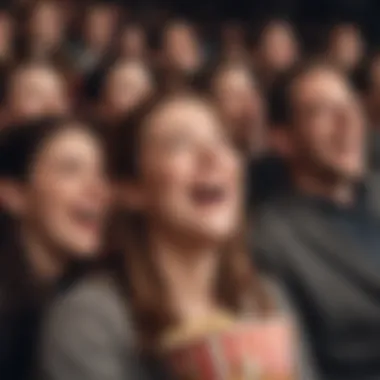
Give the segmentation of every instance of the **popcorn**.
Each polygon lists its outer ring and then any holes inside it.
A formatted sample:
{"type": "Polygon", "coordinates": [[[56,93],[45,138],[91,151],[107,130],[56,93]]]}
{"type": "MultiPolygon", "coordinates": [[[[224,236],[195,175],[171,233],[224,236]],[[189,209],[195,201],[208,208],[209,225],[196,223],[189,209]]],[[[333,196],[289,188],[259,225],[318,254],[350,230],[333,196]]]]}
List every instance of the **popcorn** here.
{"type": "Polygon", "coordinates": [[[169,366],[176,379],[181,380],[296,380],[296,366],[294,352],[294,340],[292,324],[286,319],[279,317],[241,321],[231,319],[226,316],[219,316],[196,326],[188,326],[170,333],[164,351],[169,366]]]}

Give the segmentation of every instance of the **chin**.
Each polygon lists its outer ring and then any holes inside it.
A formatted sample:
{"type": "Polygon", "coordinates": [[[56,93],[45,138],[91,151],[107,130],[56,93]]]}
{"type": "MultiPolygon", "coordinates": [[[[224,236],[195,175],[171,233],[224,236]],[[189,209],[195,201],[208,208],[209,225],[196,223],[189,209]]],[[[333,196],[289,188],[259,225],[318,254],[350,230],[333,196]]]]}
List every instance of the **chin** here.
{"type": "Polygon", "coordinates": [[[73,249],[69,250],[72,252],[72,257],[76,259],[91,259],[96,257],[98,253],[99,249],[99,244],[91,243],[91,244],[86,242],[86,243],[81,244],[77,244],[71,248],[73,249]]]}
{"type": "Polygon", "coordinates": [[[224,243],[232,238],[236,233],[236,225],[222,224],[214,225],[204,225],[202,228],[202,225],[199,225],[196,233],[199,237],[200,240],[207,241],[215,243],[224,243]]]}

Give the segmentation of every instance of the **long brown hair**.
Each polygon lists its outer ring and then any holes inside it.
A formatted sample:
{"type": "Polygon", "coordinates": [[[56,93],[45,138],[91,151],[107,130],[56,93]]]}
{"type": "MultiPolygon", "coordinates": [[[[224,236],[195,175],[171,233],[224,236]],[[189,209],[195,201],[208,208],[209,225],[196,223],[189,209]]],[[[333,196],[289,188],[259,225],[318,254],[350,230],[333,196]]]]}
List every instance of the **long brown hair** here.
{"type": "MultiPolygon", "coordinates": [[[[169,304],[167,293],[161,275],[155,265],[153,258],[153,253],[147,243],[147,227],[143,216],[127,211],[115,215],[111,236],[112,250],[122,252],[122,263],[117,263],[119,283],[131,310],[143,347],[156,348],[158,340],[165,329],[174,325],[177,321],[176,316],[169,304]]],[[[220,304],[227,310],[236,313],[242,312],[248,304],[255,304],[255,310],[259,312],[267,312],[270,307],[268,298],[264,294],[260,286],[257,276],[253,274],[253,269],[248,256],[244,248],[245,244],[244,231],[240,231],[242,235],[237,237],[222,251],[215,288],[215,296],[220,304]]],[[[199,98],[195,94],[186,94],[167,95],[152,99],[143,106],[127,119],[120,127],[116,144],[113,150],[116,154],[114,167],[117,180],[124,181],[135,180],[139,175],[139,160],[142,134],[142,130],[147,127],[147,121],[157,110],[180,98],[187,99],[199,98]]]]}

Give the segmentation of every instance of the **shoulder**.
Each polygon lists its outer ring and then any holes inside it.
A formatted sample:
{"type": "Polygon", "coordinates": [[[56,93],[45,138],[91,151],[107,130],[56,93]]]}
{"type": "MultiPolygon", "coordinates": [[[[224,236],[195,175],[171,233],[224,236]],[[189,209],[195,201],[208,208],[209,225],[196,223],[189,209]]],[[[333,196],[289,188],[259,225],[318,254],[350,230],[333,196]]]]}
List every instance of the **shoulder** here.
{"type": "Polygon", "coordinates": [[[96,275],[98,276],[88,277],[83,279],[54,301],[47,313],[45,324],[45,332],[51,337],[55,337],[59,339],[69,339],[74,340],[79,339],[85,335],[106,334],[117,340],[130,333],[130,327],[129,314],[126,300],[123,300],[117,289],[116,285],[111,278],[105,275],[96,275]]]}
{"type": "Polygon", "coordinates": [[[285,260],[284,256],[291,255],[291,250],[289,250],[289,244],[292,240],[294,219],[293,216],[293,207],[290,199],[284,197],[269,202],[258,209],[252,221],[250,235],[250,249],[256,262],[259,266],[270,267],[282,265],[281,261],[285,260]]]}
{"type": "Polygon", "coordinates": [[[287,197],[280,197],[269,202],[263,205],[256,210],[252,219],[251,230],[251,234],[253,241],[259,244],[271,245],[275,245],[279,241],[286,238],[292,225],[293,205],[292,199],[287,197]]]}
{"type": "Polygon", "coordinates": [[[278,197],[262,205],[255,210],[255,215],[254,220],[256,225],[260,227],[267,228],[274,223],[278,224],[280,223],[284,223],[290,214],[292,207],[292,199],[289,197],[282,196],[284,197],[278,197]]]}
{"type": "Polygon", "coordinates": [[[121,303],[121,298],[119,294],[115,283],[109,275],[102,274],[85,277],[78,282],[57,298],[54,303],[52,309],[59,308],[65,308],[72,305],[81,304],[91,305],[95,307],[100,301],[102,305],[106,305],[112,308],[121,303]]]}
{"type": "Polygon", "coordinates": [[[135,350],[136,340],[130,323],[128,310],[118,293],[116,286],[110,278],[101,276],[86,278],[70,289],[63,295],[57,298],[48,313],[42,328],[41,336],[40,369],[42,373],[42,378],[52,380],[101,380],[105,379],[114,380],[120,380],[129,376],[136,379],[136,372],[140,368],[136,365],[135,350]]]}

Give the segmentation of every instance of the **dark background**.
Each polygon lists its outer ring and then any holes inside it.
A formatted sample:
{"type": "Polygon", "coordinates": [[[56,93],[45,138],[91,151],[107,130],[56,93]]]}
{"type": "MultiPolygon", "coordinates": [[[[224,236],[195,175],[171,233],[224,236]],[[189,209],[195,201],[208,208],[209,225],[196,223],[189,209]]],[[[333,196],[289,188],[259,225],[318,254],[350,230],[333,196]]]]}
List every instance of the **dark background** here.
{"type": "Polygon", "coordinates": [[[288,19],[295,25],[303,39],[306,46],[317,44],[323,39],[322,30],[331,25],[341,22],[358,23],[369,44],[373,49],[380,41],[380,0],[251,0],[225,0],[221,1],[209,0],[149,0],[133,0],[127,1],[119,0],[120,3],[126,6],[144,10],[148,8],[153,18],[159,17],[163,9],[178,15],[195,20],[211,28],[217,23],[223,21],[234,21],[245,22],[247,26],[255,27],[269,18],[275,17],[288,19]],[[154,9],[161,9],[155,13],[154,9]]]}

